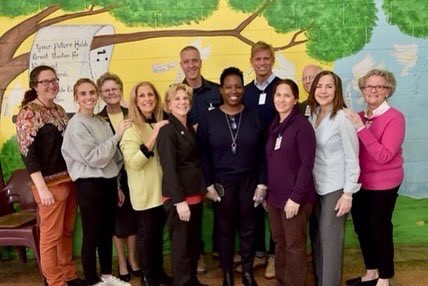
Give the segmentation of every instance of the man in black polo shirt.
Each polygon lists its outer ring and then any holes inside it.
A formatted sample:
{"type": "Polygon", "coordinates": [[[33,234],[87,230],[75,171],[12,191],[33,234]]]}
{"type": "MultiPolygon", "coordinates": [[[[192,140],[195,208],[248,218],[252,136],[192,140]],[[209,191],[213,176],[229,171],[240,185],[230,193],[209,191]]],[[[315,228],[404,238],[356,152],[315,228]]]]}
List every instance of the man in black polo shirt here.
{"type": "MultiPolygon", "coordinates": [[[[201,74],[202,60],[199,50],[193,46],[185,46],[180,53],[180,65],[185,75],[184,83],[193,88],[192,107],[188,115],[188,121],[196,128],[200,119],[205,116],[209,111],[214,109],[222,104],[222,99],[219,90],[219,85],[203,78],[201,74]]],[[[198,262],[197,269],[198,274],[204,274],[207,270],[204,256],[203,241],[201,243],[202,248],[200,257],[198,262]]],[[[215,232],[215,227],[213,227],[213,249],[212,247],[213,252],[218,253],[218,249],[216,245],[215,232]]]]}

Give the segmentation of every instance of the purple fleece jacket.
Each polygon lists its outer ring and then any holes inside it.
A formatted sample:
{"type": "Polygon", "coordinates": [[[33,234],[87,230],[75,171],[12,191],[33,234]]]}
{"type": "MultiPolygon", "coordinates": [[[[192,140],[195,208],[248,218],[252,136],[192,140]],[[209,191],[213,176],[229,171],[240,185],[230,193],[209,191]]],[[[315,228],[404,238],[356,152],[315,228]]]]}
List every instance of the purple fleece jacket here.
{"type": "Polygon", "coordinates": [[[279,116],[276,117],[270,128],[265,151],[266,155],[268,170],[268,189],[267,202],[271,205],[277,208],[283,208],[286,202],[289,198],[295,202],[301,204],[309,202],[313,203],[315,199],[315,189],[312,174],[314,163],[316,144],[315,134],[311,125],[305,117],[301,114],[296,106],[282,123],[279,123],[279,116]],[[279,148],[274,148],[280,134],[282,137],[279,148]]]}

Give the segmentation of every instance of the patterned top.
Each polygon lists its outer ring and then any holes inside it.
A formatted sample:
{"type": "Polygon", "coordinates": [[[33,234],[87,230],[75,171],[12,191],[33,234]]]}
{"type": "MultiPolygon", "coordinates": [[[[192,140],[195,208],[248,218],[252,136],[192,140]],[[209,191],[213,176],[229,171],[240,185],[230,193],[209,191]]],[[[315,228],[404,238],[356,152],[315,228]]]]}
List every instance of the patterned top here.
{"type": "Polygon", "coordinates": [[[16,128],[19,147],[25,165],[30,173],[41,171],[44,176],[55,174],[66,170],[65,162],[61,154],[61,147],[63,139],[63,135],[68,122],[68,118],[65,111],[61,106],[57,105],[51,108],[31,102],[22,107],[17,116],[16,128]]]}

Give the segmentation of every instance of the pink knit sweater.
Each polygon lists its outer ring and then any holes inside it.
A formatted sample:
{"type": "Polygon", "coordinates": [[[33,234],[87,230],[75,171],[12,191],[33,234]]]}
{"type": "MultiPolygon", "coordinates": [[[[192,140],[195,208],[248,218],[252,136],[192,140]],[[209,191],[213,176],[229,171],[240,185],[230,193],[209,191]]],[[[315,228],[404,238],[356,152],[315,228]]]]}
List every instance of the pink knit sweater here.
{"type": "Polygon", "coordinates": [[[365,123],[369,120],[364,117],[364,112],[360,112],[359,114],[365,124],[371,126],[362,128],[358,133],[360,143],[360,151],[359,155],[361,171],[359,181],[364,189],[375,190],[380,191],[390,189],[399,185],[403,180],[404,175],[403,166],[402,146],[405,134],[405,119],[403,114],[396,109],[391,107],[384,113],[379,116],[372,118],[370,125],[365,123]]]}

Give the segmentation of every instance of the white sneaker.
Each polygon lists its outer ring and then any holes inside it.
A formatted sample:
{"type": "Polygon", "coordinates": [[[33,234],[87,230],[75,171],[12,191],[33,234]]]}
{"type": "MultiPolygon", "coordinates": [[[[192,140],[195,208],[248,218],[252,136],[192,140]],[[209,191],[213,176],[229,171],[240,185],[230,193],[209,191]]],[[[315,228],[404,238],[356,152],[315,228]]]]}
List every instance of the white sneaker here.
{"type": "Polygon", "coordinates": [[[103,284],[100,285],[107,286],[132,286],[130,283],[123,281],[116,277],[112,275],[103,275],[102,274],[101,279],[103,283],[103,284]]]}

